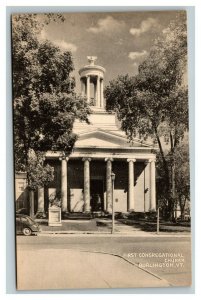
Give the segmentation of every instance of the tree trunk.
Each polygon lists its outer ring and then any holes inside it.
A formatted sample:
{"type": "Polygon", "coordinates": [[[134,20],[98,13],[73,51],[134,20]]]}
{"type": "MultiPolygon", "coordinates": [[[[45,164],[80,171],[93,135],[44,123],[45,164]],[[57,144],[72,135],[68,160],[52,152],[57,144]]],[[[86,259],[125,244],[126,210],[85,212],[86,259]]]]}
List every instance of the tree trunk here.
{"type": "Polygon", "coordinates": [[[156,127],[155,129],[155,133],[159,147],[160,152],[162,159],[165,172],[166,176],[166,180],[168,184],[169,182],[169,172],[167,162],[165,158],[165,157],[162,146],[158,133],[156,127]]]}
{"type": "Polygon", "coordinates": [[[31,217],[34,217],[35,212],[34,211],[34,192],[35,191],[31,190],[29,192],[29,207],[30,205],[29,213],[31,217]]]}
{"type": "Polygon", "coordinates": [[[179,199],[179,203],[181,214],[181,219],[183,222],[185,214],[185,209],[186,199],[185,197],[185,201],[183,202],[182,203],[182,198],[180,195],[179,199]]]}
{"type": "Polygon", "coordinates": [[[172,217],[172,213],[171,213],[173,210],[172,206],[171,189],[171,185],[170,174],[167,161],[166,160],[163,150],[159,135],[158,136],[157,129],[155,129],[155,132],[157,140],[159,147],[160,153],[162,158],[163,166],[165,173],[165,183],[166,181],[164,188],[164,194],[166,194],[166,198],[168,202],[167,209],[165,209],[165,219],[171,219],[172,217]]]}
{"type": "Polygon", "coordinates": [[[171,217],[173,221],[175,219],[174,212],[177,208],[175,207],[176,203],[175,194],[175,162],[173,158],[173,161],[171,169],[171,192],[172,206],[171,217]]]}

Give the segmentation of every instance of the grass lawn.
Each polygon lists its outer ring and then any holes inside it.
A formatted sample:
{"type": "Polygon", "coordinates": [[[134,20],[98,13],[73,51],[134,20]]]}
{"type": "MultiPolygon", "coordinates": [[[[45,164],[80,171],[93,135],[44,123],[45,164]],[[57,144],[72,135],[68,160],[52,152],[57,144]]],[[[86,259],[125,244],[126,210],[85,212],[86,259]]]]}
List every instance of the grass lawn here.
{"type": "MultiPolygon", "coordinates": [[[[189,232],[191,231],[190,222],[175,223],[168,221],[160,221],[160,231],[167,232],[189,232]]],[[[129,226],[134,226],[139,228],[144,231],[147,231],[152,232],[156,231],[157,225],[156,221],[140,220],[121,219],[118,221],[129,226]]]]}

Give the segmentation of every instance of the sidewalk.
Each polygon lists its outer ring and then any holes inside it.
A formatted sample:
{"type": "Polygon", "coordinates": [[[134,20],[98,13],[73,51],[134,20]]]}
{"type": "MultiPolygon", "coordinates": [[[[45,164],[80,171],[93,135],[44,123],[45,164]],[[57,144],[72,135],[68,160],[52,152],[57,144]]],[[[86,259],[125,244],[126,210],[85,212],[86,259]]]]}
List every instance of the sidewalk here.
{"type": "MultiPolygon", "coordinates": [[[[111,234],[111,220],[95,219],[89,220],[62,220],[62,226],[48,226],[47,220],[35,220],[40,224],[41,230],[40,235],[47,235],[51,234],[56,235],[66,234],[73,235],[85,235],[87,236],[92,235],[103,236],[107,236],[111,234]]],[[[190,236],[190,232],[161,232],[157,235],[156,232],[147,232],[134,225],[132,226],[122,223],[115,219],[115,231],[114,235],[121,236],[121,235],[138,236],[148,236],[152,237],[154,236],[158,237],[163,236],[174,236],[181,237],[190,236]]]]}

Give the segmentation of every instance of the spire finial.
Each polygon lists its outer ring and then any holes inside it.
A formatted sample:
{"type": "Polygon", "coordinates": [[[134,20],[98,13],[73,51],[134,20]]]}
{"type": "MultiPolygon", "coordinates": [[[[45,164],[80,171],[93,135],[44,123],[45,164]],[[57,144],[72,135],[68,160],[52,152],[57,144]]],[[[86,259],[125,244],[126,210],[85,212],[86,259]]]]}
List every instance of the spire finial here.
{"type": "Polygon", "coordinates": [[[95,61],[97,60],[97,56],[87,56],[87,57],[89,64],[93,66],[95,61]]]}

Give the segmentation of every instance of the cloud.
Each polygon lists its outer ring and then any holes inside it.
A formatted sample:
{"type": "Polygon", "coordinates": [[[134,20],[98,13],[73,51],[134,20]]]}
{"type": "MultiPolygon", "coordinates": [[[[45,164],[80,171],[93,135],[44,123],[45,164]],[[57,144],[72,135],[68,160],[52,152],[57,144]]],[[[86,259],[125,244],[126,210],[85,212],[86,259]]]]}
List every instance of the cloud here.
{"type": "Polygon", "coordinates": [[[159,24],[158,25],[158,20],[153,18],[147,18],[146,20],[142,21],[139,28],[130,28],[130,31],[129,32],[133,35],[137,37],[138,37],[142,34],[157,27],[159,24]]]}
{"type": "Polygon", "coordinates": [[[77,47],[76,45],[72,43],[68,43],[63,40],[55,40],[52,42],[62,50],[65,51],[70,51],[75,52],[77,51],[77,47]]]}
{"type": "Polygon", "coordinates": [[[122,45],[124,42],[125,41],[121,38],[117,40],[114,44],[118,45],[122,45]]]}
{"type": "Polygon", "coordinates": [[[95,34],[102,32],[114,31],[118,31],[125,26],[125,23],[126,22],[117,20],[111,16],[107,16],[106,18],[102,18],[98,20],[97,25],[96,27],[90,27],[86,30],[89,32],[91,32],[95,34]]]}
{"type": "Polygon", "coordinates": [[[53,44],[58,47],[62,50],[65,51],[69,51],[76,52],[77,50],[77,46],[75,44],[66,42],[67,41],[61,40],[52,40],[52,38],[50,39],[50,38],[45,30],[42,30],[39,36],[39,39],[43,40],[42,41],[46,40],[50,40],[53,44]]]}
{"type": "Polygon", "coordinates": [[[137,68],[139,64],[135,62],[134,61],[133,65],[136,69],[137,68]]]}
{"type": "Polygon", "coordinates": [[[142,58],[148,54],[149,53],[145,50],[144,50],[140,52],[130,52],[128,56],[131,60],[138,60],[142,58]]]}

